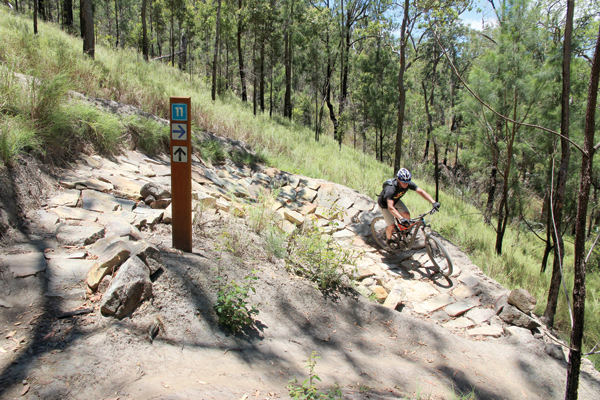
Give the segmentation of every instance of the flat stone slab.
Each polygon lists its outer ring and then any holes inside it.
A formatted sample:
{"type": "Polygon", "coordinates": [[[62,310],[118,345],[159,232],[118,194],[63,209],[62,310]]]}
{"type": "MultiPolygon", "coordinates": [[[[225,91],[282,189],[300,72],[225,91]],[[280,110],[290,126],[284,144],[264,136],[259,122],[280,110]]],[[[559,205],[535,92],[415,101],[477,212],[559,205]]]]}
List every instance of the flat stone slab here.
{"type": "MultiPolygon", "coordinates": [[[[351,199],[345,196],[341,196],[338,200],[336,204],[337,204],[337,206],[345,210],[349,209],[354,203],[355,202],[351,199]]],[[[358,211],[360,210],[355,210],[358,211]]]]}
{"type": "Polygon", "coordinates": [[[469,298],[450,305],[446,307],[445,311],[452,317],[458,316],[475,307],[480,306],[480,300],[477,298],[469,298]]]}
{"type": "Polygon", "coordinates": [[[468,332],[469,336],[490,336],[496,338],[497,338],[501,337],[504,331],[502,327],[493,325],[495,326],[484,326],[472,329],[471,328],[468,332]]]}
{"type": "Polygon", "coordinates": [[[450,295],[446,294],[442,294],[432,298],[420,304],[423,309],[429,312],[432,312],[442,308],[454,302],[454,299],[450,295]]]}
{"type": "Polygon", "coordinates": [[[205,172],[205,176],[210,180],[217,185],[224,187],[225,185],[222,179],[214,172],[210,169],[206,169],[205,172]]]}
{"type": "Polygon", "coordinates": [[[439,310],[432,314],[430,317],[431,320],[440,323],[444,323],[450,320],[451,318],[445,311],[441,310],[439,310]]]}
{"type": "Polygon", "coordinates": [[[312,203],[317,196],[318,192],[313,190],[306,187],[302,187],[297,193],[297,198],[307,201],[311,203],[312,203]]]}
{"type": "Polygon", "coordinates": [[[56,237],[58,242],[64,245],[79,246],[85,246],[93,243],[104,236],[105,232],[105,228],[101,225],[90,223],[91,224],[79,225],[72,225],[60,224],[57,230],[56,237]]]}
{"type": "Polygon", "coordinates": [[[82,208],[86,210],[99,212],[106,213],[116,211],[120,208],[121,204],[120,200],[109,194],[99,192],[92,190],[83,190],[82,193],[82,199],[83,201],[82,208]]]}
{"type": "Polygon", "coordinates": [[[98,179],[92,178],[88,178],[90,179],[84,179],[77,182],[77,186],[85,186],[85,188],[103,192],[106,191],[112,190],[114,189],[114,185],[110,183],[102,181],[98,179]]]}
{"type": "Polygon", "coordinates": [[[99,256],[112,244],[121,241],[129,242],[129,238],[124,238],[116,236],[107,237],[100,239],[92,245],[86,246],[86,251],[90,254],[97,256],[99,256]]]}
{"type": "Polygon", "coordinates": [[[472,321],[467,318],[463,317],[459,317],[459,318],[449,321],[443,324],[444,327],[451,329],[461,329],[470,328],[474,326],[475,325],[472,321]]]}
{"type": "Polygon", "coordinates": [[[465,285],[462,285],[457,287],[452,291],[452,293],[456,299],[462,299],[476,295],[476,290],[473,289],[465,285]]]}
{"type": "Polygon", "coordinates": [[[279,192],[279,197],[284,199],[288,199],[292,201],[296,201],[296,192],[292,187],[288,185],[281,188],[279,192]]]}
{"type": "Polygon", "coordinates": [[[67,189],[58,195],[51,198],[48,203],[50,207],[66,206],[69,207],[76,207],[79,200],[81,194],[80,190],[71,189],[67,189]]]}
{"type": "Polygon", "coordinates": [[[305,221],[305,217],[301,214],[297,212],[287,209],[283,209],[284,216],[285,220],[289,221],[298,226],[302,225],[305,221]]]}
{"type": "Polygon", "coordinates": [[[407,300],[413,301],[419,303],[421,303],[430,297],[441,294],[441,293],[430,284],[426,282],[416,282],[416,283],[405,286],[407,300]]]}
{"type": "Polygon", "coordinates": [[[114,185],[115,191],[125,196],[137,199],[140,197],[140,192],[143,185],[139,183],[133,179],[129,179],[125,177],[116,175],[112,175],[110,176],[104,176],[103,179],[114,185]]]}
{"type": "Polygon", "coordinates": [[[7,267],[12,273],[15,278],[20,278],[30,276],[46,270],[47,266],[47,263],[43,253],[39,252],[34,253],[7,255],[0,255],[0,265],[7,267]]]}
{"type": "Polygon", "coordinates": [[[474,321],[478,325],[490,320],[495,314],[495,312],[493,309],[485,308],[473,308],[466,313],[464,316],[474,321]]]}
{"type": "Polygon", "coordinates": [[[347,229],[343,229],[343,230],[338,231],[333,234],[332,237],[338,239],[349,239],[355,237],[356,235],[355,233],[347,229]]]}
{"type": "Polygon", "coordinates": [[[359,199],[354,202],[353,207],[361,211],[370,211],[374,208],[376,203],[372,201],[368,201],[363,199],[359,199]]]}
{"type": "Polygon", "coordinates": [[[61,218],[67,220],[75,220],[92,222],[96,222],[101,215],[101,213],[80,208],[67,207],[62,206],[51,210],[61,218]]]}
{"type": "Polygon", "coordinates": [[[478,278],[471,274],[462,274],[458,279],[459,281],[463,283],[469,287],[473,288],[478,285],[480,281],[478,278]]]}

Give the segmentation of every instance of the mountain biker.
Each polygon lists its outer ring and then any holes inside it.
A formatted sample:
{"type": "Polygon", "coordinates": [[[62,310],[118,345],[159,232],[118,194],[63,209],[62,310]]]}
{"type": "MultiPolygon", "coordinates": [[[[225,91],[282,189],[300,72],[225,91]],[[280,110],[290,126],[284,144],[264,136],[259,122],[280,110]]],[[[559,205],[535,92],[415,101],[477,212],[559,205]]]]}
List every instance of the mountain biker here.
{"type": "Polygon", "coordinates": [[[386,242],[388,245],[391,238],[395,221],[394,217],[398,219],[403,225],[407,225],[410,218],[410,212],[404,203],[400,200],[408,190],[414,190],[427,201],[431,202],[434,208],[438,210],[440,206],[427,192],[417,186],[411,179],[411,173],[405,168],[401,168],[397,174],[397,178],[388,180],[384,186],[384,188],[378,198],[378,204],[381,209],[384,219],[387,225],[386,232],[386,242]]]}

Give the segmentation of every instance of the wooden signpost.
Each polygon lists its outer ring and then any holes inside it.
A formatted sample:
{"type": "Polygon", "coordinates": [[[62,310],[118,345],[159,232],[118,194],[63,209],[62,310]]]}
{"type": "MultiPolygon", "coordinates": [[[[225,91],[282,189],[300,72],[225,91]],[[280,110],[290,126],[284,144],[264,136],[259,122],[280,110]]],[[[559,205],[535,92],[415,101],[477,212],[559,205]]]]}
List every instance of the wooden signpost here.
{"type": "Polygon", "coordinates": [[[188,252],[192,252],[192,204],[191,179],[191,97],[170,97],[171,167],[172,216],[172,243],[174,248],[188,252]]]}

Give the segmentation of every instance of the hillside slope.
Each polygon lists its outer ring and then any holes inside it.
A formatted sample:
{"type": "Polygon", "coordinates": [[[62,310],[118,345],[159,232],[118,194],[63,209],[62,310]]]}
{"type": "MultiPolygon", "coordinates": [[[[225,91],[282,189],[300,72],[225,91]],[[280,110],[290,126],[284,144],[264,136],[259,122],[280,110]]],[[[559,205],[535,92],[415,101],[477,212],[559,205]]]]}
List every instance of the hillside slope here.
{"type": "MultiPolygon", "coordinates": [[[[338,382],[345,399],[421,397],[447,399],[470,393],[477,399],[562,399],[567,364],[546,354],[544,340],[503,333],[501,337],[471,336],[462,329],[445,328],[428,313],[418,313],[418,305],[432,295],[409,297],[394,311],[359,295],[354,289],[325,294],[308,281],[289,274],[281,260],[271,262],[262,240],[245,226],[244,220],[210,208],[202,212],[194,238],[194,254],[182,253],[171,248],[171,225],[161,222],[138,224],[142,231],[129,229],[122,238],[142,236],[161,251],[162,271],[152,276],[153,296],[123,320],[100,315],[101,295],[84,293],[85,275],[97,256],[93,245],[65,244],[58,234],[60,225],[79,226],[89,217],[78,198],[66,211],[84,213],[85,217],[59,216],[49,226],[48,212],[57,209],[56,200],[71,191],[89,192],[93,186],[121,203],[143,208],[141,202],[128,200],[125,176],[135,176],[137,180],[168,182],[164,158],[153,158],[159,176],[149,177],[142,174],[149,158],[135,152],[113,159],[84,156],[70,169],[42,173],[36,160],[24,159],[16,168],[2,171],[7,190],[2,191],[0,203],[15,224],[3,233],[0,296],[0,348],[0,398],[60,399],[69,398],[194,399],[289,398],[286,384],[296,376],[301,383],[307,375],[306,360],[315,350],[319,357],[315,371],[323,379],[317,386],[323,390],[338,382]],[[260,310],[255,328],[237,336],[229,334],[217,325],[213,307],[217,294],[216,278],[219,273],[240,281],[253,270],[257,270],[256,293],[249,298],[260,310]],[[35,263],[9,264],[5,255],[30,255],[43,252],[43,267],[28,273],[18,273],[35,263]],[[148,339],[148,330],[158,316],[164,326],[152,344],[148,339]],[[105,180],[92,181],[90,173],[112,170],[105,180]],[[225,250],[227,243],[245,246],[237,256],[225,250]],[[68,316],[64,313],[78,309],[90,309],[84,315],[68,316]],[[238,242],[223,242],[229,236],[238,242]]],[[[479,279],[472,287],[480,296],[502,287],[482,274],[457,247],[445,241],[458,268],[479,279]]],[[[423,273],[412,274],[398,264],[391,269],[407,273],[406,285],[428,285],[443,295],[465,285],[455,278],[446,287],[423,273]]],[[[600,397],[600,378],[592,368],[583,373],[579,394],[583,400],[600,397]]],[[[122,229],[114,225],[123,209],[92,217],[107,231],[122,229]]],[[[384,262],[385,254],[374,253],[365,237],[359,246],[372,257],[384,262]]],[[[109,283],[102,282],[100,294],[109,283]]]]}

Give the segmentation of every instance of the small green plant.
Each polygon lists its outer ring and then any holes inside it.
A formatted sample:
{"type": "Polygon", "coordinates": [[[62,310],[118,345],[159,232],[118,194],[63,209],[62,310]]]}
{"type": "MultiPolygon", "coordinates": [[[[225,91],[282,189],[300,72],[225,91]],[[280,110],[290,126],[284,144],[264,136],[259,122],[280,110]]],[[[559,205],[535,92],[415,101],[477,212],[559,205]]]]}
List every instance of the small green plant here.
{"type": "Polygon", "coordinates": [[[249,306],[248,300],[250,295],[249,291],[256,292],[254,285],[258,279],[255,275],[257,271],[253,271],[244,277],[241,285],[234,280],[232,280],[223,285],[224,278],[220,276],[217,277],[219,285],[219,290],[217,294],[217,299],[214,308],[217,315],[219,324],[230,330],[232,333],[237,333],[254,324],[253,315],[257,315],[259,312],[256,305],[249,306]]]}
{"type": "Polygon", "coordinates": [[[328,393],[323,393],[317,389],[315,381],[321,382],[320,376],[315,373],[315,369],[317,362],[316,360],[322,358],[317,356],[317,352],[313,351],[308,359],[306,368],[309,368],[309,374],[302,384],[300,385],[296,377],[292,380],[289,381],[288,388],[290,397],[295,400],[331,399],[341,399],[342,394],[338,385],[334,384],[328,393]]]}

